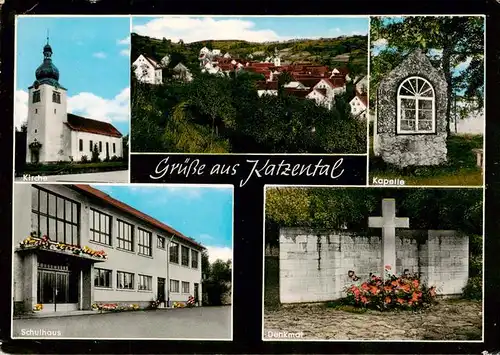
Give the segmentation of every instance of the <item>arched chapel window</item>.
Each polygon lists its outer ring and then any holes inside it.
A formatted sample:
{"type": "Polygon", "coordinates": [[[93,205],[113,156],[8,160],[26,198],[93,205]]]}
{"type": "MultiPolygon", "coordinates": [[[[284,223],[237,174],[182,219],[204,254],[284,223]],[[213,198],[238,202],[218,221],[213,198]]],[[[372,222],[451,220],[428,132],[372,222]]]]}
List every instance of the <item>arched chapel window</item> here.
{"type": "Polygon", "coordinates": [[[397,105],[398,109],[397,122],[397,134],[434,133],[436,125],[435,118],[435,92],[430,82],[423,78],[414,76],[406,79],[400,84],[397,95],[397,105]]]}

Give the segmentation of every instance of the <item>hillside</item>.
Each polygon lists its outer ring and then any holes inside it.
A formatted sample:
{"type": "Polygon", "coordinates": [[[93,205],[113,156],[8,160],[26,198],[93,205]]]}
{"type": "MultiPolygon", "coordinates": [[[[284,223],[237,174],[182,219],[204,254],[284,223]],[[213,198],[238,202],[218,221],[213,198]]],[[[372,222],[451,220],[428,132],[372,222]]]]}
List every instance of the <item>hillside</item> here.
{"type": "Polygon", "coordinates": [[[247,58],[251,54],[254,60],[262,60],[277,49],[282,60],[282,64],[289,64],[295,62],[308,62],[330,66],[347,65],[354,71],[361,74],[367,74],[367,60],[368,36],[357,36],[315,39],[302,39],[280,42],[257,43],[238,40],[211,40],[188,43],[179,42],[174,43],[164,38],[163,40],[142,36],[132,33],[132,62],[141,54],[145,54],[159,60],[168,53],[171,57],[171,66],[175,66],[178,62],[182,62],[190,68],[194,69],[199,67],[198,56],[201,48],[218,49],[223,53],[229,52],[232,57],[247,58]]]}

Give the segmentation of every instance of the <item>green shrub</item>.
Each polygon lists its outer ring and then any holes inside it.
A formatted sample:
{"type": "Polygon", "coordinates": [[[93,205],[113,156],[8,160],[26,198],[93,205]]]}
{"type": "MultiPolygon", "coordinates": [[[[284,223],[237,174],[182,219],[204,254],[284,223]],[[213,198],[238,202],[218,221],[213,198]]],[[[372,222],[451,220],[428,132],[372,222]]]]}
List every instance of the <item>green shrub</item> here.
{"type": "Polygon", "coordinates": [[[480,276],[476,276],[474,277],[470,277],[466,285],[463,289],[462,297],[465,299],[472,300],[482,300],[482,277],[480,276]]]}
{"type": "Polygon", "coordinates": [[[81,163],[87,163],[88,161],[88,157],[87,155],[83,155],[81,158],[81,163]]]}

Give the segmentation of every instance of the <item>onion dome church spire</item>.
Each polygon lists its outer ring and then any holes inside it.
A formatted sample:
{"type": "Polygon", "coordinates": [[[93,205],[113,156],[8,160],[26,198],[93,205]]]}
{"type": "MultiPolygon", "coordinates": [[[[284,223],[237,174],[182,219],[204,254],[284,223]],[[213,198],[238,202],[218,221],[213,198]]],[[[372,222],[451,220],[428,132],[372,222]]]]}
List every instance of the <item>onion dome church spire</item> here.
{"type": "Polygon", "coordinates": [[[44,56],[43,63],[36,69],[35,74],[36,80],[34,84],[36,86],[42,84],[48,84],[57,87],[61,86],[58,81],[59,79],[59,71],[56,66],[52,63],[52,59],[51,57],[53,53],[51,47],[49,43],[49,38],[47,35],[47,42],[43,49],[43,54],[44,56]]]}

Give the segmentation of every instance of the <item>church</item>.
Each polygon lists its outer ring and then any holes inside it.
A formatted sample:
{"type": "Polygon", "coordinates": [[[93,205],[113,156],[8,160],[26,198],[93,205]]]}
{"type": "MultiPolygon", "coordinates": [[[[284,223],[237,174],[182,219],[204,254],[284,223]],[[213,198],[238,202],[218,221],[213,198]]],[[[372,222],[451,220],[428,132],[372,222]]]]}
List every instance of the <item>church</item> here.
{"type": "Polygon", "coordinates": [[[100,160],[116,158],[123,158],[122,134],[110,123],[78,116],[67,111],[67,89],[59,84],[59,71],[52,61],[52,49],[48,42],[43,48],[44,61],[36,70],[35,75],[36,79],[32,86],[28,88],[29,96],[27,126],[27,138],[26,163],[54,163],[64,161],[90,161],[92,157],[92,150],[97,147],[100,160]]]}

